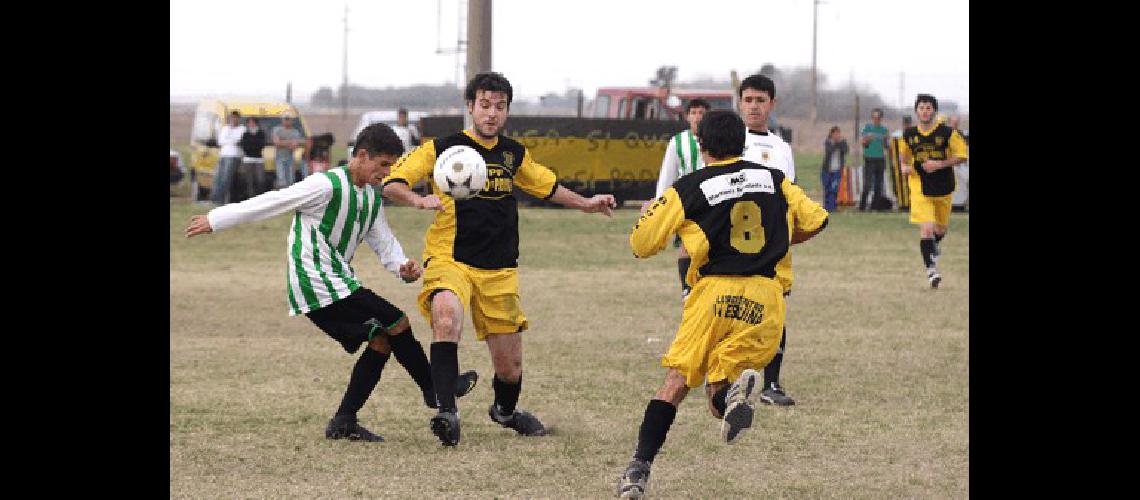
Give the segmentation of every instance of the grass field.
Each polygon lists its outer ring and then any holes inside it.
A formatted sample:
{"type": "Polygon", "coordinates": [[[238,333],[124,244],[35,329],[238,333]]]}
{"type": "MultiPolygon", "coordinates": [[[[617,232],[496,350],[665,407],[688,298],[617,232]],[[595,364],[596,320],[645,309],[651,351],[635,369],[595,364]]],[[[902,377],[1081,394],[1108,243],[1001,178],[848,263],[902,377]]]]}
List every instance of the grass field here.
{"type": "MultiPolygon", "coordinates": [[[[379,385],[360,415],[362,423],[388,440],[374,444],[324,440],[323,428],[338,404],[354,360],[305,318],[287,316],[284,256],[288,215],[187,241],[181,234],[190,216],[207,208],[174,196],[170,202],[170,496],[180,498],[348,497],[565,498],[612,498],[616,481],[632,455],[644,407],[664,378],[658,362],[674,334],[681,313],[675,249],[641,262],[632,258],[627,238],[638,211],[622,209],[613,219],[566,210],[525,209],[520,212],[522,299],[532,329],[525,334],[524,386],[519,405],[554,429],[553,437],[523,438],[490,422],[485,413],[493,398],[490,359],[467,320],[459,350],[461,369],[478,369],[482,378],[473,393],[460,400],[463,440],[457,449],[443,449],[427,427],[433,411],[423,407],[416,385],[395,360],[389,361],[379,385]]],[[[954,214],[939,266],[945,279],[939,290],[928,289],[918,250],[917,232],[902,213],[839,212],[819,237],[795,248],[796,286],[788,302],[788,347],[781,379],[798,404],[789,408],[759,407],[753,431],[732,447],[718,443],[719,423],[708,415],[702,390],[694,390],[683,404],[654,467],[647,494],[655,498],[966,498],[969,486],[969,214],[954,214]]],[[[353,265],[365,284],[409,313],[416,337],[428,347],[430,330],[413,305],[420,284],[406,285],[382,269],[371,250],[362,248],[353,265]]],[[[431,213],[398,207],[388,209],[388,217],[409,256],[419,259],[431,213]]],[[[804,164],[800,178],[818,177],[815,164],[804,164]]]]}

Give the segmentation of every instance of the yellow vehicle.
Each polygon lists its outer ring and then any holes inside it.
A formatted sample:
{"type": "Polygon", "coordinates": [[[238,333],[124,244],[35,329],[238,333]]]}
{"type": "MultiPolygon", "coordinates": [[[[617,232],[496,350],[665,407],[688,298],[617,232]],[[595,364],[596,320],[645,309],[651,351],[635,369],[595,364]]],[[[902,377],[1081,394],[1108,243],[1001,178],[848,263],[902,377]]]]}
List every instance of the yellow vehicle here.
{"type": "MultiPolygon", "coordinates": [[[[265,132],[268,145],[263,150],[264,166],[266,173],[267,187],[272,185],[272,179],[276,177],[275,160],[275,151],[270,135],[274,127],[280,125],[284,116],[294,117],[294,125],[300,132],[302,139],[307,140],[310,136],[307,124],[296,108],[291,103],[208,99],[199,103],[193,121],[190,145],[190,195],[193,200],[209,199],[219,155],[219,148],[217,144],[217,133],[225,122],[226,117],[233,111],[238,111],[242,117],[242,126],[249,117],[257,118],[259,128],[265,132]]],[[[303,154],[303,148],[299,148],[294,151],[294,165],[299,171],[303,154]]],[[[236,182],[232,185],[236,188],[242,184],[236,182]]],[[[295,178],[302,178],[298,173],[295,178]]]]}

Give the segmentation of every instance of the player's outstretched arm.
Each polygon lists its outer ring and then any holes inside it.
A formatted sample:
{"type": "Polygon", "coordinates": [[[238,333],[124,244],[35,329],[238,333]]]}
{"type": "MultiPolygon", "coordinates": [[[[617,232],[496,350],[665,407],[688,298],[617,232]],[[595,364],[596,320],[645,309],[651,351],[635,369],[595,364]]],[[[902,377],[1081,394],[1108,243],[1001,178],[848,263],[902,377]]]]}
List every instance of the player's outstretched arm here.
{"type": "Polygon", "coordinates": [[[189,238],[201,234],[209,233],[213,231],[208,219],[205,215],[195,215],[192,216],[190,225],[186,228],[185,233],[186,237],[189,238]]]}
{"type": "Polygon", "coordinates": [[[612,209],[617,206],[613,195],[609,194],[599,194],[589,198],[585,198],[573,191],[559,185],[549,200],[570,208],[578,209],[586,213],[603,213],[611,218],[613,213],[612,209]]]}
{"type": "Polygon", "coordinates": [[[677,231],[684,219],[684,212],[675,188],[670,188],[646,210],[635,225],[630,236],[630,245],[636,258],[650,257],[664,249],[670,236],[677,231]]]}
{"type": "Polygon", "coordinates": [[[794,225],[790,243],[795,244],[807,241],[823,230],[827,225],[829,214],[821,205],[807,197],[801,188],[785,178],[782,182],[781,186],[788,204],[789,216],[794,225]]]}
{"type": "Polygon", "coordinates": [[[438,196],[434,194],[423,196],[416,194],[407,184],[397,181],[388,183],[383,189],[383,195],[398,205],[411,206],[421,209],[442,210],[442,203],[438,196]]]}
{"type": "Polygon", "coordinates": [[[286,188],[270,191],[242,201],[214,208],[208,214],[193,216],[186,232],[187,237],[226,229],[240,224],[262,220],[291,211],[320,205],[327,202],[333,192],[331,183],[326,176],[311,176],[286,188]]]}

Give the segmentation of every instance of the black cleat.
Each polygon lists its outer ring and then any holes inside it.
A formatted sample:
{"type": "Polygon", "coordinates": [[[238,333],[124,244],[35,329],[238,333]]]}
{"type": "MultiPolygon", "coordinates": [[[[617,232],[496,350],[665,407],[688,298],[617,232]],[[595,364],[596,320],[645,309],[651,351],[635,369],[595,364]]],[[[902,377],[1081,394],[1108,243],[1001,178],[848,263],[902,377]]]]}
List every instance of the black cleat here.
{"type": "Polygon", "coordinates": [[[752,369],[745,369],[736,382],[731,385],[726,396],[726,408],[722,422],[721,433],[725,442],[731,444],[751,427],[754,415],[754,405],[757,389],[760,385],[760,376],[758,372],[752,369]]]}
{"type": "Polygon", "coordinates": [[[942,279],[941,274],[936,270],[928,272],[928,281],[932,289],[937,289],[942,279]]]}
{"type": "Polygon", "coordinates": [[[617,494],[619,498],[641,498],[644,496],[649,475],[650,475],[650,464],[642,460],[634,459],[630,463],[619,480],[617,494]]]}
{"type": "Polygon", "coordinates": [[[760,396],[760,400],[766,404],[770,404],[778,406],[790,406],[795,405],[795,401],[791,397],[787,396],[783,388],[777,383],[769,383],[761,393],[760,396]]]}
{"type": "Polygon", "coordinates": [[[505,415],[500,412],[498,405],[493,403],[490,407],[488,414],[493,421],[504,427],[512,429],[518,433],[525,436],[543,436],[548,435],[547,430],[537,418],[527,412],[516,409],[511,415],[505,415]]]}
{"type": "Polygon", "coordinates": [[[339,415],[333,417],[329,422],[325,431],[325,437],[330,440],[345,439],[352,441],[381,442],[385,440],[380,436],[371,432],[359,424],[355,416],[339,415]]]}
{"type": "Polygon", "coordinates": [[[432,432],[440,439],[442,446],[456,446],[460,440],[460,419],[457,413],[452,411],[440,411],[438,414],[430,419],[430,425],[432,432]]]}
{"type": "MultiPolygon", "coordinates": [[[[456,397],[459,398],[469,393],[477,385],[478,377],[477,371],[470,370],[459,375],[456,385],[456,397]]],[[[438,409],[438,403],[434,391],[430,390],[423,392],[423,397],[425,405],[429,408],[438,409]]]]}

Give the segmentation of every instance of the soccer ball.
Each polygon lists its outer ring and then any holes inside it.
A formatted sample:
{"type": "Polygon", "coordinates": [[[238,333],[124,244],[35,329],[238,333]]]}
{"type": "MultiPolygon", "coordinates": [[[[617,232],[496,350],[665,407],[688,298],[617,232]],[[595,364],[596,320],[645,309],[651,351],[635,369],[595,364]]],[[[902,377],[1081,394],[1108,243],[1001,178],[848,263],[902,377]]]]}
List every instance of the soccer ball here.
{"type": "Polygon", "coordinates": [[[434,165],[433,178],[438,190],[449,195],[456,200],[463,200],[473,197],[485,187],[488,173],[486,163],[482,156],[473,147],[462,145],[449,147],[439,155],[434,165]]]}

